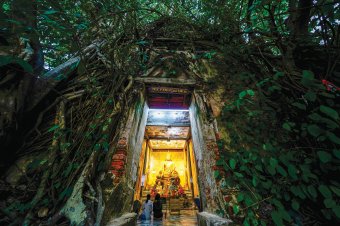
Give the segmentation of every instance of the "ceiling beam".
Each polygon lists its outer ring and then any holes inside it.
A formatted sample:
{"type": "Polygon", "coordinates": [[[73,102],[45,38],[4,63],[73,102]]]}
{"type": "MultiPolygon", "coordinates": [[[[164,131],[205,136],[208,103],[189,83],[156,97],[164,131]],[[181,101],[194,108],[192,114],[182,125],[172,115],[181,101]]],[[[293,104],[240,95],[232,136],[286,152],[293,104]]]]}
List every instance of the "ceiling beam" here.
{"type": "Polygon", "coordinates": [[[196,84],[196,80],[194,79],[188,79],[172,78],[168,78],[150,77],[139,77],[134,79],[137,81],[139,81],[145,83],[150,83],[163,84],[180,85],[192,85],[192,86],[196,84]]]}

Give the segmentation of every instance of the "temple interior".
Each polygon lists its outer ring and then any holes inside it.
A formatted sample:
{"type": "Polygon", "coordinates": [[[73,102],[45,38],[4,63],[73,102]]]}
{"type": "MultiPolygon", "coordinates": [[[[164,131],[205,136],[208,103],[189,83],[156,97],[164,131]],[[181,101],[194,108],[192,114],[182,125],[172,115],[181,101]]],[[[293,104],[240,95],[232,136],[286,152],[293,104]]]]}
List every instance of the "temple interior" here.
{"type": "Polygon", "coordinates": [[[175,198],[184,197],[191,199],[199,195],[199,191],[197,179],[197,170],[195,157],[191,137],[189,110],[190,90],[186,89],[170,87],[164,87],[157,89],[149,86],[148,93],[147,103],[149,107],[142,148],[142,151],[139,164],[139,178],[135,190],[135,199],[143,200],[148,193],[153,197],[158,193],[164,198],[175,198]]]}

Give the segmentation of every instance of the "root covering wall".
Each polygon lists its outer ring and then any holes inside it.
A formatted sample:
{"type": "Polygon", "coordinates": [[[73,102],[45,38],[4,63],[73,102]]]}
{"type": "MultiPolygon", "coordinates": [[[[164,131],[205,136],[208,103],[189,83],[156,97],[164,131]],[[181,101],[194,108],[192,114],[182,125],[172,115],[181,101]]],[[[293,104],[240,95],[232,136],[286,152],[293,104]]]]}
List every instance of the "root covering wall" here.
{"type": "Polygon", "coordinates": [[[104,223],[108,222],[113,217],[121,216],[123,213],[130,212],[132,206],[135,184],[137,180],[139,159],[144,135],[144,131],[146,123],[148,106],[147,105],[143,93],[141,93],[139,98],[126,114],[126,120],[122,123],[120,135],[118,143],[113,147],[114,154],[112,158],[111,170],[112,180],[108,183],[105,192],[105,199],[107,207],[103,218],[104,223]]]}

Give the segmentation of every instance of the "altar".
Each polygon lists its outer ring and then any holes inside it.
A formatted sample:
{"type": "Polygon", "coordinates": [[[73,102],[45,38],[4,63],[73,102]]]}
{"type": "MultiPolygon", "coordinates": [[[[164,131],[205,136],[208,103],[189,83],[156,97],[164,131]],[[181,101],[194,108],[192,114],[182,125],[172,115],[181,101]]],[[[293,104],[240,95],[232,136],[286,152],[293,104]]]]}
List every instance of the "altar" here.
{"type": "Polygon", "coordinates": [[[184,194],[184,190],[189,188],[188,187],[187,164],[184,151],[178,151],[174,152],[166,151],[153,152],[150,159],[149,170],[147,176],[147,180],[146,189],[150,191],[151,196],[155,196],[157,193],[164,197],[169,197],[180,196],[184,194]]]}

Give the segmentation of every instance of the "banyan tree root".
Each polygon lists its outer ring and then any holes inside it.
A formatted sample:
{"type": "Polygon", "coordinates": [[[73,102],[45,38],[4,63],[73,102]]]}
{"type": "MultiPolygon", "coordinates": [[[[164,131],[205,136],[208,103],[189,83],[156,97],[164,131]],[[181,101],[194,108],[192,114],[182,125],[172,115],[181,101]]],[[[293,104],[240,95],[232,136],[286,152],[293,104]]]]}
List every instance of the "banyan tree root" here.
{"type": "Polygon", "coordinates": [[[95,156],[95,152],[93,152],[87,162],[82,172],[74,186],[71,194],[66,203],[61,210],[57,213],[49,220],[49,224],[54,225],[59,219],[63,217],[67,217],[73,225],[83,225],[86,223],[93,224],[93,222],[88,222],[92,219],[83,200],[83,195],[84,187],[88,180],[90,174],[93,169],[94,162],[95,156]]]}

